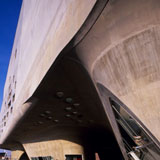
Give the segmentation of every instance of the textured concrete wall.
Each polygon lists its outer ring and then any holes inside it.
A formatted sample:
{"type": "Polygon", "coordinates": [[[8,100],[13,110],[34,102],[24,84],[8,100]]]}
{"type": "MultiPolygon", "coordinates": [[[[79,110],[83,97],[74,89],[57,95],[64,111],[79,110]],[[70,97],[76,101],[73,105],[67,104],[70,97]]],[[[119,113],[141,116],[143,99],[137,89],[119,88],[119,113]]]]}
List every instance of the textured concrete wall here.
{"type": "Polygon", "coordinates": [[[152,133],[160,140],[160,100],[160,67],[159,63],[160,59],[160,52],[159,54],[160,46],[160,0],[115,0],[110,2],[108,6],[105,9],[93,28],[83,42],[76,48],[79,56],[96,84],[98,82],[102,84],[117,96],[123,103],[127,105],[152,133]]]}
{"type": "Polygon", "coordinates": [[[25,151],[16,150],[14,151],[12,151],[11,154],[11,160],[19,160],[22,155],[24,152],[25,151]]]}

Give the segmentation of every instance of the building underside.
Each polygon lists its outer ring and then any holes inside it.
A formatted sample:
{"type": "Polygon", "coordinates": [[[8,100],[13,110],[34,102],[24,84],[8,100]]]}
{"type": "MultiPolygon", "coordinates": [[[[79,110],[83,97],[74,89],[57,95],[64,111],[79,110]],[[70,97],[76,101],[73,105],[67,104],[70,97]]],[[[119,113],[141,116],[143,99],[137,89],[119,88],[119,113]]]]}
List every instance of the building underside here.
{"type": "Polygon", "coordinates": [[[49,160],[94,160],[96,156],[101,160],[106,160],[111,158],[117,160],[160,160],[160,135],[159,131],[160,127],[160,102],[159,98],[160,70],[160,55],[159,51],[160,47],[160,0],[154,0],[77,0],[59,1],[51,2],[51,0],[32,2],[24,0],[22,6],[19,23],[18,25],[9,68],[4,91],[4,98],[1,113],[1,135],[0,139],[1,147],[12,150],[12,159],[23,160],[27,159],[36,160],[44,159],[49,160]]]}

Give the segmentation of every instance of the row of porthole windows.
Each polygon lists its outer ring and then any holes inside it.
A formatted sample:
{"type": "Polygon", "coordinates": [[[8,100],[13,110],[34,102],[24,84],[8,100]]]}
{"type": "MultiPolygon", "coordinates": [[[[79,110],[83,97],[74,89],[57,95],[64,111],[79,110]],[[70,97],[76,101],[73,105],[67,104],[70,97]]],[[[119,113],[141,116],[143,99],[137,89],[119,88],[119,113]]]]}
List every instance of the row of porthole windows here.
{"type": "Polygon", "coordinates": [[[13,94],[13,90],[17,89],[16,88],[17,81],[15,79],[15,75],[13,75],[12,80],[11,82],[11,75],[9,78],[9,84],[10,82],[8,89],[8,94],[9,92],[7,99],[9,102],[12,98],[12,102],[14,102],[15,98],[15,91],[13,94]],[[12,81],[13,81],[13,82],[12,83],[12,81]]]}
{"type": "MultiPolygon", "coordinates": [[[[7,99],[8,102],[5,102],[5,109],[7,106],[8,110],[10,107],[10,111],[7,112],[6,115],[5,114],[2,120],[2,123],[0,127],[1,128],[5,126],[6,126],[7,120],[9,116],[10,115],[8,114],[13,112],[13,107],[11,107],[12,104],[15,100],[15,94],[16,93],[12,94],[12,85],[11,87],[12,83],[14,83],[14,85],[13,89],[16,89],[16,86],[17,82],[15,80],[15,75],[13,75],[12,80],[13,82],[11,82],[11,75],[9,78],[9,82],[10,84],[8,88],[8,94],[9,92],[7,99]]],[[[15,51],[15,59],[17,55],[17,48],[15,51]]]]}
{"type": "MultiPolygon", "coordinates": [[[[12,113],[13,109],[13,107],[11,107],[13,104],[15,100],[15,93],[12,93],[11,84],[9,86],[9,91],[8,89],[9,92],[7,100],[9,102],[5,102],[5,109],[9,109],[10,107],[10,113],[12,113]]],[[[7,118],[9,115],[9,110],[6,115],[3,117],[2,122],[7,119],[7,118]]],[[[14,75],[13,78],[14,80],[14,75]]],[[[16,81],[15,84],[16,86],[16,81]]],[[[4,126],[5,126],[5,125],[4,124],[4,126]]]]}
{"type": "MultiPolygon", "coordinates": [[[[12,90],[10,90],[8,96],[7,100],[8,102],[8,109],[10,107],[11,103],[15,101],[15,93],[12,93],[12,90]]],[[[6,103],[5,101],[5,105],[6,107],[6,103]]]]}
{"type": "MultiPolygon", "coordinates": [[[[2,125],[0,127],[1,128],[6,126],[7,120],[9,116],[9,110],[3,118],[2,121],[2,125]]],[[[11,107],[10,112],[11,114],[13,111],[13,107],[11,107]]]]}
{"type": "MultiPolygon", "coordinates": [[[[3,118],[2,121],[6,120],[9,116],[9,111],[6,113],[6,116],[5,114],[3,118]]],[[[11,107],[10,112],[11,113],[12,113],[13,107],[11,107]]]]}
{"type": "MultiPolygon", "coordinates": [[[[12,96],[12,91],[10,92],[9,92],[8,96],[8,100],[10,103],[10,101],[14,102],[15,98],[15,92],[12,97],[11,94],[12,96]]],[[[6,103],[5,102],[5,104],[6,104],[6,103]]],[[[8,103],[8,104],[9,104],[9,103],[8,103]]]]}
{"type": "MultiPolygon", "coordinates": [[[[10,108],[12,104],[15,100],[15,95],[14,93],[11,100],[9,100],[7,107],[10,108]]],[[[5,108],[6,106],[6,101],[5,103],[5,108]]]]}
{"type": "Polygon", "coordinates": [[[1,129],[6,126],[6,123],[8,122],[5,121],[1,123],[0,128],[1,129]]]}
{"type": "MultiPolygon", "coordinates": [[[[11,76],[9,76],[9,84],[10,82],[8,89],[7,103],[6,101],[5,103],[5,107],[10,108],[10,107],[15,100],[15,91],[14,94],[12,90],[15,90],[16,89],[17,81],[15,79],[15,75],[13,75],[11,79],[11,76]]],[[[16,59],[17,51],[17,47],[15,50],[15,57],[16,59]]],[[[12,112],[12,109],[11,110],[12,112]]]]}

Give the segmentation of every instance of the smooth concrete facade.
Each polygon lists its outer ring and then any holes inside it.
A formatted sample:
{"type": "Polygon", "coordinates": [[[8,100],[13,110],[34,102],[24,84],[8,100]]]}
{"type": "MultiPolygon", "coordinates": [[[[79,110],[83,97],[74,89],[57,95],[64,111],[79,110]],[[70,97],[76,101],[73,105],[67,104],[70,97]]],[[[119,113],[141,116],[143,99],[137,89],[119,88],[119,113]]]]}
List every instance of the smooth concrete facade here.
{"type": "Polygon", "coordinates": [[[11,58],[8,71],[4,92],[4,99],[1,112],[1,143],[3,143],[9,134],[16,125],[19,120],[25,113],[28,108],[36,102],[25,103],[32,95],[42,79],[58,55],[61,51],[74,36],[86,19],[88,15],[93,7],[96,1],[93,0],[77,1],[70,0],[66,1],[53,0],[55,1],[48,0],[46,1],[37,0],[39,1],[32,1],[24,0],[22,6],[21,12],[19,20],[11,58]]]}
{"type": "MultiPolygon", "coordinates": [[[[32,1],[24,0],[23,2],[12,53],[5,86],[4,93],[4,98],[1,113],[1,127],[0,142],[2,147],[13,150],[12,158],[19,159],[26,158],[33,159],[37,157],[52,157],[57,160],[65,160],[67,155],[81,155],[83,160],[91,160],[95,159],[95,153],[102,160],[112,157],[112,159],[130,159],[126,150],[120,130],[116,121],[110,102],[110,98],[115,99],[127,108],[153,142],[159,147],[160,135],[159,132],[160,127],[159,88],[159,43],[160,31],[159,27],[160,17],[160,2],[157,0],[96,0],[70,0],[64,1],[40,0],[32,1]],[[26,155],[22,155],[23,151],[26,155]]],[[[155,159],[159,159],[159,148],[157,152],[153,149],[155,159]]],[[[149,145],[145,143],[137,147],[143,147],[149,145]]],[[[147,152],[144,160],[150,155],[147,152]]],[[[148,159],[152,160],[153,156],[148,159]]]]}
{"type": "MultiPolygon", "coordinates": [[[[90,11],[95,3],[95,1],[86,1],[83,3],[79,1],[71,2],[73,1],[47,1],[49,2],[37,1],[23,1],[20,17],[17,29],[16,36],[12,52],[11,60],[9,66],[4,92],[4,99],[2,107],[3,116],[7,115],[8,109],[9,100],[14,101],[14,105],[13,112],[20,112],[14,118],[20,118],[24,111],[20,111],[19,106],[24,104],[31,96],[55,59],[60,52],[71,39],[79,29],[84,22],[90,11]],[[38,30],[36,26],[41,26],[38,30]],[[34,71],[34,76],[31,75],[34,71]],[[36,67],[40,65],[42,67],[36,67]],[[76,9],[76,14],[74,13],[76,9]],[[12,99],[14,95],[14,100],[12,99]],[[31,33],[34,31],[34,34],[31,33]],[[18,102],[16,101],[18,98],[18,102]]],[[[12,121],[8,124],[10,125],[9,130],[10,130],[12,121]]],[[[6,128],[4,131],[8,130],[6,128]]],[[[7,135],[7,133],[2,135],[7,135]]],[[[23,108],[27,108],[26,106],[23,108]]]]}

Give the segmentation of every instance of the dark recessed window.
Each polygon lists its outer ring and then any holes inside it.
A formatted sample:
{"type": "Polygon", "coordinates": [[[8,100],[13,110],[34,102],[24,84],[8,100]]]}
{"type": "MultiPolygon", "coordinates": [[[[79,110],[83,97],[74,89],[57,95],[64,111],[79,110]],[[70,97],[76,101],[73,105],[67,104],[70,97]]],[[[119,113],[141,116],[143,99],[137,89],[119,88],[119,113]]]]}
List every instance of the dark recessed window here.
{"type": "Polygon", "coordinates": [[[17,56],[17,48],[15,51],[15,59],[17,56]]]}
{"type": "Polygon", "coordinates": [[[10,100],[12,92],[11,90],[8,95],[8,100],[10,100]]]}
{"type": "Polygon", "coordinates": [[[12,97],[12,102],[16,101],[15,100],[15,93],[12,97]]]}
{"type": "Polygon", "coordinates": [[[49,156],[45,156],[47,157],[31,157],[31,160],[54,160],[53,157],[49,156]]]}
{"type": "Polygon", "coordinates": [[[129,113],[129,109],[126,110],[125,108],[114,101],[110,99],[110,102],[119,128],[124,144],[125,148],[129,158],[134,159],[141,160],[141,159],[146,160],[159,160],[160,158],[160,150],[156,144],[155,144],[151,138],[148,133],[145,132],[141,125],[137,122],[137,117],[135,120],[135,117],[129,113]]]}
{"type": "Polygon", "coordinates": [[[8,105],[8,109],[11,105],[11,101],[9,101],[8,105]]]}
{"type": "Polygon", "coordinates": [[[66,159],[64,160],[82,160],[82,155],[65,155],[66,159]]]}

